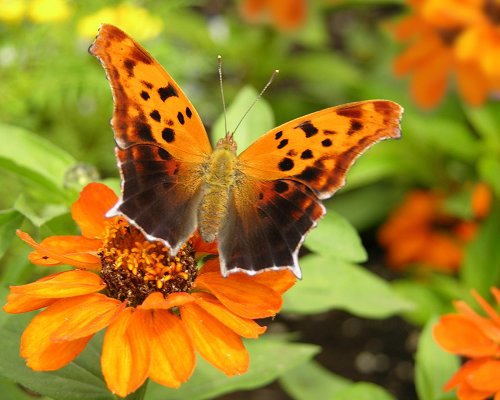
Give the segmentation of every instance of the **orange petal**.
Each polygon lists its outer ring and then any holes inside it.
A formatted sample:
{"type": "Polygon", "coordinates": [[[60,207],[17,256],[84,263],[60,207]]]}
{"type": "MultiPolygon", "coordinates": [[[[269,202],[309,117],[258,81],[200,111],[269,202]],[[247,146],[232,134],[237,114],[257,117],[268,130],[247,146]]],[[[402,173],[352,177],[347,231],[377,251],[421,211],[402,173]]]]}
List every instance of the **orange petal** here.
{"type": "Polygon", "coordinates": [[[496,392],[500,391],[500,361],[491,359],[486,361],[476,368],[473,372],[468,375],[467,381],[474,389],[483,391],[496,392]]]}
{"type": "Polygon", "coordinates": [[[240,317],[230,311],[217,300],[216,298],[209,294],[205,293],[193,293],[193,297],[197,300],[196,304],[202,308],[222,323],[240,336],[247,338],[256,338],[266,331],[266,327],[261,326],[254,321],[253,320],[240,317]]]}
{"type": "Polygon", "coordinates": [[[124,397],[138,389],[144,382],[148,375],[151,358],[151,352],[149,346],[149,334],[147,320],[147,313],[150,311],[142,311],[131,308],[126,308],[114,322],[107,328],[104,338],[101,360],[102,371],[107,385],[111,391],[119,396],[124,397]]]}
{"type": "Polygon", "coordinates": [[[307,14],[307,5],[305,0],[275,0],[268,3],[271,10],[271,14],[277,26],[282,29],[288,30],[300,27],[303,23],[307,14]]]}
{"type": "Polygon", "coordinates": [[[459,313],[466,317],[477,326],[478,329],[482,331],[482,333],[492,341],[496,343],[500,343],[500,327],[498,322],[498,316],[495,317],[495,311],[483,299],[483,303],[479,302],[483,307],[487,313],[491,316],[492,320],[484,317],[476,313],[468,304],[463,301],[455,301],[454,306],[459,313]],[[489,314],[489,313],[493,312],[493,314],[489,314]]]}
{"type": "Polygon", "coordinates": [[[489,213],[493,199],[491,190],[487,184],[480,182],[475,185],[472,196],[471,202],[471,206],[475,217],[481,219],[486,217],[489,213]]]}
{"type": "Polygon", "coordinates": [[[78,200],[73,205],[71,209],[73,219],[77,222],[81,229],[83,236],[90,239],[101,239],[105,228],[105,214],[114,206],[118,199],[114,192],[105,185],[98,183],[89,183],[82,191],[78,200]]]}
{"type": "Polygon", "coordinates": [[[421,63],[415,70],[411,82],[411,93],[417,104],[425,108],[429,108],[435,106],[442,98],[446,90],[448,78],[452,64],[452,59],[449,51],[441,49],[439,53],[432,54],[426,61],[421,63]]]}
{"type": "Polygon", "coordinates": [[[188,380],[194,369],[196,361],[194,347],[183,323],[180,318],[165,310],[156,310],[149,313],[151,317],[150,326],[149,346],[153,349],[149,376],[155,381],[165,386],[176,388],[188,380]]]}
{"type": "Polygon", "coordinates": [[[218,252],[218,246],[217,242],[213,242],[209,243],[205,242],[201,237],[198,231],[196,231],[190,239],[191,242],[196,253],[215,254],[219,253],[218,252]]]}
{"type": "Polygon", "coordinates": [[[240,337],[200,307],[195,303],[190,303],[180,308],[181,312],[181,317],[190,334],[190,336],[198,352],[209,362],[214,366],[230,376],[244,373],[248,369],[249,361],[249,356],[240,337]]]}
{"type": "Polygon", "coordinates": [[[475,62],[461,62],[456,65],[457,73],[457,80],[459,92],[468,103],[474,106],[479,106],[484,103],[487,97],[489,86],[487,79],[479,68],[475,62]]]}
{"type": "Polygon", "coordinates": [[[160,292],[154,292],[150,294],[138,308],[143,310],[152,309],[169,309],[173,307],[177,307],[194,301],[194,298],[189,294],[184,292],[172,293],[165,299],[160,292]]]}
{"type": "Polygon", "coordinates": [[[268,287],[281,294],[282,294],[292,287],[296,283],[296,279],[292,272],[288,270],[277,270],[279,271],[270,270],[259,273],[252,277],[253,280],[268,287]]]}
{"type": "Polygon", "coordinates": [[[119,314],[123,309],[125,304],[101,294],[91,294],[62,300],[55,303],[43,311],[54,320],[58,320],[60,324],[59,328],[54,329],[50,339],[54,342],[69,341],[92,335],[109,325],[119,314]]]}
{"type": "Polygon", "coordinates": [[[453,353],[473,357],[489,356],[495,354],[498,350],[498,345],[487,337],[477,326],[477,325],[464,315],[449,314],[441,317],[438,323],[434,326],[433,333],[434,338],[438,344],[446,350],[453,353]]]}
{"type": "Polygon", "coordinates": [[[22,313],[44,308],[48,306],[58,299],[43,299],[32,297],[22,294],[10,293],[7,298],[7,304],[3,306],[3,310],[8,313],[22,313]]]}
{"type": "Polygon", "coordinates": [[[234,313],[242,317],[252,319],[273,316],[280,310],[283,301],[280,294],[249,276],[245,274],[233,274],[226,278],[222,277],[220,273],[208,272],[197,277],[195,284],[196,288],[209,291],[223,304],[234,313]]]}
{"type": "Polygon", "coordinates": [[[68,255],[58,253],[56,248],[55,252],[52,248],[46,247],[36,243],[30,235],[17,229],[16,233],[19,237],[36,250],[36,255],[32,257],[37,262],[45,257],[49,260],[49,265],[53,265],[57,261],[58,263],[67,264],[80,268],[87,269],[95,269],[100,267],[100,261],[98,257],[94,255],[85,253],[79,253],[68,255]]]}
{"type": "Polygon", "coordinates": [[[18,286],[11,286],[10,288],[12,293],[21,294],[33,297],[44,298],[60,298],[77,296],[85,294],[97,292],[107,287],[102,280],[97,274],[82,270],[73,270],[70,271],[54,274],[29,284],[18,286]]]}
{"type": "Polygon", "coordinates": [[[220,266],[219,257],[215,257],[210,259],[206,261],[200,269],[198,273],[198,275],[200,275],[209,272],[215,272],[220,274],[220,266]]]}
{"type": "MultiPolygon", "coordinates": [[[[102,244],[102,240],[89,239],[79,236],[51,236],[46,238],[39,243],[39,246],[43,247],[54,253],[71,258],[79,257],[79,259],[87,257],[88,261],[93,261],[97,264],[101,264],[97,253],[102,244]]],[[[29,255],[30,261],[35,264],[46,265],[53,265],[60,264],[59,260],[48,258],[35,251],[29,255]]]]}
{"type": "MultiPolygon", "coordinates": [[[[59,328],[61,324],[60,320],[54,319],[50,312],[46,310],[36,315],[24,332],[21,338],[21,356],[26,359],[27,365],[31,368],[38,371],[46,371],[59,369],[74,359],[84,348],[93,335],[71,341],[54,343],[51,339],[53,332],[59,328]]],[[[66,300],[60,300],[57,302],[63,302],[66,300]]]]}

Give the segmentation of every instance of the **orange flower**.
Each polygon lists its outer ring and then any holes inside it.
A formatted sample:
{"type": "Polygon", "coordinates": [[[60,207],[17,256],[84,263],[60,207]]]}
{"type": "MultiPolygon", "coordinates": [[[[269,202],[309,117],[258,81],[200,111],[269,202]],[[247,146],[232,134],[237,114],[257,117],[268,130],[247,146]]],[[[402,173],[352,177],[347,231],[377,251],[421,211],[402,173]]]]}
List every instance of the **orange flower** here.
{"type": "MultiPolygon", "coordinates": [[[[453,304],[459,313],[443,315],[434,327],[433,333],[435,341],[447,351],[470,359],[465,363],[446,384],[444,389],[448,391],[456,387],[459,400],[478,400],[487,399],[493,396],[496,400],[500,399],[500,316],[480,295],[473,291],[473,295],[486,313],[487,317],[479,315],[463,301],[458,301],[453,304]]],[[[495,288],[491,289],[496,300],[500,305],[500,291],[495,288]]]]}
{"type": "Polygon", "coordinates": [[[378,235],[379,242],[386,249],[388,265],[396,269],[403,269],[411,264],[417,263],[424,264],[435,269],[447,272],[455,271],[461,264],[464,243],[474,237],[477,226],[475,222],[461,221],[446,214],[442,209],[442,196],[433,192],[418,190],[407,195],[402,205],[396,209],[385,224],[380,229],[378,235]]]}
{"type": "Polygon", "coordinates": [[[500,3],[494,0],[414,0],[408,2],[414,13],[401,21],[395,28],[396,40],[409,43],[408,48],[395,60],[394,67],[396,75],[412,74],[411,85],[411,93],[417,103],[423,107],[431,107],[436,105],[444,95],[450,73],[456,75],[458,89],[461,95],[472,105],[479,105],[484,102],[489,92],[500,89],[500,73],[496,67],[500,59],[499,23],[500,3]]]}
{"type": "Polygon", "coordinates": [[[286,30],[291,30],[299,28],[304,23],[307,12],[307,5],[306,0],[244,0],[241,4],[241,11],[243,15],[249,22],[254,22],[258,21],[268,14],[271,20],[279,29],[286,30]]]}
{"type": "Polygon", "coordinates": [[[105,185],[94,183],[86,187],[71,209],[73,218],[81,228],[82,236],[52,236],[37,244],[27,233],[19,231],[18,235],[36,250],[28,256],[33,263],[48,266],[62,264],[69,264],[79,269],[54,274],[29,284],[12,287],[4,310],[11,313],[20,313],[45,308],[31,322],[22,335],[21,353],[30,368],[40,371],[54,370],[63,367],[77,356],[96,332],[106,328],[101,358],[103,375],[110,390],[121,397],[133,392],[149,378],[168,387],[177,387],[188,380],[195,367],[195,350],[210,363],[228,375],[242,374],[248,369],[249,357],[241,338],[256,338],[267,329],[257,324],[254,319],[274,316],[282,306],[282,295],[296,280],[289,271],[264,272],[253,277],[238,272],[224,279],[220,274],[218,259],[213,257],[198,271],[195,259],[196,253],[215,253],[214,244],[206,244],[196,235],[182,247],[176,257],[171,257],[161,242],[148,242],[139,230],[128,224],[123,217],[105,218],[105,214],[117,201],[115,194],[105,185]]]}

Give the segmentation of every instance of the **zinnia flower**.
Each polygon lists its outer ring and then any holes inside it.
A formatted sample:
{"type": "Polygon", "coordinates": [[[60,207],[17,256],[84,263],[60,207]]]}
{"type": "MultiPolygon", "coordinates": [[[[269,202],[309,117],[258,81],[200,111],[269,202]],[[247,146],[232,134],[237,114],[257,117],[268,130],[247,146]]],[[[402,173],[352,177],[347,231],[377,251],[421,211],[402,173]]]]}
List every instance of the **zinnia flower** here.
{"type": "MultiPolygon", "coordinates": [[[[444,315],[434,327],[433,334],[436,341],[441,347],[447,351],[464,357],[469,358],[447,383],[444,388],[447,391],[457,387],[457,395],[460,400],[484,400],[492,397],[496,400],[500,399],[500,315],[479,295],[474,290],[472,294],[488,316],[484,317],[478,314],[463,301],[457,301],[453,304],[458,313],[444,315]]],[[[500,304],[500,290],[492,288],[492,292],[498,304],[500,304]]]]}
{"type": "Polygon", "coordinates": [[[241,12],[246,19],[251,22],[255,22],[267,17],[280,29],[285,30],[291,30],[299,28],[304,23],[307,13],[307,4],[306,0],[243,0],[241,4],[241,12]]]}
{"type": "Polygon", "coordinates": [[[446,90],[449,75],[455,75],[460,94],[472,105],[479,105],[484,102],[489,92],[498,90],[500,86],[500,73],[497,67],[500,57],[500,17],[500,2],[492,0],[407,0],[414,13],[401,21],[395,28],[396,39],[409,44],[407,48],[395,61],[394,68],[397,75],[411,74],[411,93],[417,103],[423,107],[434,107],[442,98],[446,90]]]}
{"type": "Polygon", "coordinates": [[[51,236],[37,244],[27,233],[18,231],[18,235],[34,249],[29,258],[33,263],[46,266],[68,264],[78,268],[51,275],[29,284],[12,287],[4,310],[11,313],[20,313],[45,308],[31,322],[23,333],[21,341],[21,353],[30,368],[40,371],[59,369],[74,359],[83,349],[96,332],[106,328],[101,358],[102,371],[109,390],[123,397],[136,390],[148,377],[164,386],[177,387],[188,380],[195,367],[195,350],[215,367],[229,375],[242,374],[248,369],[249,357],[241,338],[256,338],[265,331],[254,319],[274,316],[281,307],[283,293],[294,284],[295,279],[289,271],[264,272],[253,277],[238,272],[224,279],[220,274],[218,260],[215,256],[198,271],[195,253],[214,253],[215,244],[206,244],[196,235],[184,245],[175,257],[171,257],[162,242],[149,242],[138,229],[129,225],[123,217],[105,218],[105,214],[117,201],[116,195],[106,186],[95,182],[85,187],[71,210],[73,218],[81,228],[82,236],[51,236]]]}
{"type": "MultiPolygon", "coordinates": [[[[476,220],[462,220],[447,214],[443,208],[444,197],[436,192],[420,190],[415,190],[406,196],[402,205],[395,210],[378,232],[378,239],[381,245],[386,249],[388,266],[401,270],[413,264],[422,264],[434,269],[446,272],[452,272],[459,268],[462,260],[464,245],[475,237],[478,225],[476,220]]],[[[476,219],[483,218],[489,211],[491,200],[491,192],[485,184],[479,182],[472,191],[471,202],[471,209],[476,219]]]]}

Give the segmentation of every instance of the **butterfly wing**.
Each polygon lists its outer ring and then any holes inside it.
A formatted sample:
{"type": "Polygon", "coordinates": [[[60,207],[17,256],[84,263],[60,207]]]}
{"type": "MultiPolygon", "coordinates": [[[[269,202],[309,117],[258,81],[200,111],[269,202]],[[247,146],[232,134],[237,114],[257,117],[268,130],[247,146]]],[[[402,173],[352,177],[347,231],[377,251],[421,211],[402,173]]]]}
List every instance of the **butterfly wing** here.
{"type": "Polygon", "coordinates": [[[212,151],[209,140],[200,118],[194,107],[176,83],[152,56],[123,31],[111,25],[103,24],[89,51],[101,61],[111,85],[114,101],[114,113],[111,121],[115,136],[117,157],[122,177],[122,197],[107,216],[122,214],[152,239],[163,239],[175,254],[196,227],[196,210],[199,202],[201,187],[201,165],[212,151]]]}
{"type": "Polygon", "coordinates": [[[222,264],[227,273],[239,269],[253,272],[269,269],[289,268],[299,277],[300,271],[297,261],[299,249],[307,233],[325,212],[320,200],[331,197],[344,184],[347,171],[357,157],[370,146],[383,139],[400,137],[399,123],[403,109],[396,103],[380,100],[348,104],[323,110],[297,119],[282,125],[265,134],[240,155],[241,184],[235,188],[227,222],[219,236],[222,264]]]}

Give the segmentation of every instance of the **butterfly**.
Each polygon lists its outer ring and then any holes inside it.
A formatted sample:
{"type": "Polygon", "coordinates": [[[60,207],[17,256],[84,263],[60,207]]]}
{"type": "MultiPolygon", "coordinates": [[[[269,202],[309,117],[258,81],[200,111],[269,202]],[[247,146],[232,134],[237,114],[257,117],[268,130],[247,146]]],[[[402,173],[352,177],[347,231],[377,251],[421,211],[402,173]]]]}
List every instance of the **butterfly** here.
{"type": "Polygon", "coordinates": [[[383,139],[399,137],[402,108],[394,102],[383,100],[362,101],[325,109],[296,119],[279,126],[266,133],[240,154],[232,134],[228,133],[212,148],[204,126],[196,110],[177,84],[153,57],[129,36],[117,27],[103,23],[89,52],[100,60],[110,81],[114,102],[112,122],[116,144],[115,151],[122,179],[122,196],[106,216],[123,215],[133,225],[139,228],[149,240],[160,240],[175,254],[197,229],[205,242],[217,241],[221,271],[224,276],[239,270],[251,275],[264,270],[289,269],[300,279],[301,271],[298,262],[298,252],[307,233],[326,212],[321,200],[329,198],[344,184],[347,171],[357,157],[370,146],[383,139]]]}

